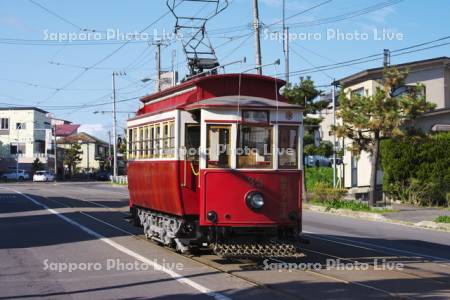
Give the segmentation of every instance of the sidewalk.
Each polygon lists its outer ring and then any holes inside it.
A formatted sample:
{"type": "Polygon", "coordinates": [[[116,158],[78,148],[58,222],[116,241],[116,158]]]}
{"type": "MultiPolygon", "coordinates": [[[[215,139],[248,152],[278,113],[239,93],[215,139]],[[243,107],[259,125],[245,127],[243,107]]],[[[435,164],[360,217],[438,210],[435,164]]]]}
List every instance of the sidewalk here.
{"type": "Polygon", "coordinates": [[[427,207],[416,207],[411,205],[403,204],[393,204],[392,207],[397,212],[391,212],[382,214],[387,218],[391,219],[414,223],[425,221],[434,221],[438,216],[445,215],[450,216],[450,209],[446,210],[446,209],[431,208],[427,207]]]}
{"type": "Polygon", "coordinates": [[[304,209],[322,213],[328,213],[342,216],[375,221],[406,225],[420,228],[450,232],[450,223],[437,223],[433,221],[438,217],[445,215],[450,216],[450,210],[446,209],[415,207],[411,205],[397,204],[392,205],[392,209],[397,210],[394,212],[378,212],[355,211],[348,209],[340,209],[328,208],[324,206],[314,205],[307,203],[303,204],[304,209]]]}

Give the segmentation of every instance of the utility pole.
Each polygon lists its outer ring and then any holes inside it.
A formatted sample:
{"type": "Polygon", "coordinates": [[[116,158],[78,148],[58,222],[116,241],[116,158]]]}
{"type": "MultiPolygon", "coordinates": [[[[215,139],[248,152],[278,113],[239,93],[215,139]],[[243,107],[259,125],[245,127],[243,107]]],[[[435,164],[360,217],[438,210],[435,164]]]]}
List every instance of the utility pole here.
{"type": "Polygon", "coordinates": [[[112,132],[108,131],[109,144],[107,145],[109,146],[108,149],[108,155],[110,163],[111,163],[111,155],[112,157],[111,153],[112,155],[111,150],[111,133],[112,132]]]}
{"type": "MultiPolygon", "coordinates": [[[[333,137],[333,187],[336,188],[336,183],[337,179],[336,172],[336,147],[337,149],[336,142],[336,135],[334,132],[333,137]]],[[[333,80],[332,85],[332,91],[333,111],[333,121],[334,129],[336,126],[336,108],[335,89],[335,80],[333,80]]]]}
{"type": "Polygon", "coordinates": [[[54,148],[54,171],[55,179],[56,181],[58,171],[57,170],[57,148],[56,131],[56,122],[53,126],[53,130],[54,148]]]}
{"type": "Polygon", "coordinates": [[[156,43],[157,50],[156,53],[156,62],[157,80],[156,82],[157,92],[159,92],[161,91],[161,44],[162,44],[160,40],[159,39],[156,43]]]}
{"type": "Polygon", "coordinates": [[[255,33],[256,59],[256,70],[257,74],[262,75],[262,67],[261,69],[262,61],[261,55],[260,36],[260,24],[259,17],[258,0],[253,0],[253,25],[255,33]]]}
{"type": "Polygon", "coordinates": [[[285,20],[285,0],[283,0],[283,49],[285,60],[285,80],[288,85],[289,83],[289,29],[290,28],[286,27],[285,20]]]}
{"type": "Polygon", "coordinates": [[[112,110],[113,118],[113,183],[117,176],[118,175],[117,168],[117,130],[116,125],[117,127],[116,108],[116,97],[115,80],[115,76],[120,74],[113,72],[112,74],[112,78],[113,98],[113,112],[112,110]]]}
{"type": "Polygon", "coordinates": [[[383,65],[385,69],[386,68],[390,66],[390,50],[388,49],[384,49],[383,53],[384,57],[383,65]]]}

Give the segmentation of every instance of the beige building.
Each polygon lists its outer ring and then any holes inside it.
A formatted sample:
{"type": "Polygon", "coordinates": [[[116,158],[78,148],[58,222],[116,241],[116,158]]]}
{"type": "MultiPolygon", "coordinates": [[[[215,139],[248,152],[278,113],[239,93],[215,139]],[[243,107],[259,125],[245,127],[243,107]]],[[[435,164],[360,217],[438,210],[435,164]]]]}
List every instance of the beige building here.
{"type": "Polygon", "coordinates": [[[57,142],[59,147],[66,149],[70,149],[73,144],[80,144],[82,153],[81,156],[81,162],[77,166],[81,171],[86,172],[94,172],[98,171],[102,169],[106,160],[108,157],[108,151],[109,145],[105,142],[84,132],[79,133],[75,134],[59,139],[57,142]]]}
{"type": "MultiPolygon", "coordinates": [[[[409,73],[404,86],[398,92],[407,92],[409,86],[413,86],[421,82],[425,87],[425,95],[428,102],[436,104],[436,110],[421,117],[415,122],[415,126],[427,132],[432,131],[447,130],[450,126],[450,58],[446,57],[425,60],[396,65],[400,69],[407,69],[409,73]]],[[[340,142],[344,147],[344,157],[340,172],[344,187],[349,188],[353,188],[355,192],[360,192],[365,193],[370,185],[371,163],[371,157],[369,153],[363,153],[359,156],[353,156],[351,152],[345,149],[352,144],[350,140],[346,139],[340,142]]],[[[383,68],[376,68],[363,71],[338,80],[338,82],[343,90],[348,93],[359,93],[368,95],[372,95],[375,91],[377,87],[381,87],[381,81],[383,74],[383,68]]],[[[332,136],[328,135],[333,116],[332,114],[327,114],[322,125],[322,130],[326,139],[332,139],[332,136]]],[[[382,184],[382,172],[379,170],[378,184],[382,184]]]]}

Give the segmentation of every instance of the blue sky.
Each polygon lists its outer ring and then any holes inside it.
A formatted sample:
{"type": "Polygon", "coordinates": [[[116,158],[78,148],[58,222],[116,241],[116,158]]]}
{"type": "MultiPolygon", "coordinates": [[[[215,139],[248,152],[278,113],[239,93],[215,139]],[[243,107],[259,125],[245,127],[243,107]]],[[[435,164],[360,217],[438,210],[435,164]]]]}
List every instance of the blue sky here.
{"type": "MultiPolygon", "coordinates": [[[[0,104],[37,105],[61,117],[83,125],[83,129],[105,140],[111,124],[110,105],[77,109],[58,106],[75,105],[109,102],[111,95],[111,74],[113,70],[124,71],[128,74],[117,79],[118,99],[132,98],[153,92],[154,86],[152,82],[145,84],[140,82],[141,78],[155,76],[155,49],[146,41],[130,42],[94,68],[82,73],[84,67],[91,66],[120,47],[123,41],[116,41],[58,42],[44,41],[46,34],[79,33],[79,28],[86,28],[100,33],[116,29],[123,33],[131,33],[142,30],[168,11],[164,0],[105,1],[79,1],[33,0],[66,19],[64,21],[27,0],[0,0],[0,104]],[[93,111],[107,111],[102,114],[93,111]]],[[[288,20],[293,36],[291,42],[291,72],[380,53],[385,47],[393,50],[448,36],[450,1],[438,0],[431,1],[413,0],[404,0],[366,14],[339,21],[332,17],[344,15],[383,3],[389,0],[338,0],[326,1],[286,0],[286,13],[288,17],[311,7],[319,6],[288,20]],[[389,34],[382,37],[383,31],[389,34]],[[323,20],[330,20],[325,25],[323,20]]],[[[227,68],[228,73],[255,66],[254,39],[245,35],[251,33],[252,0],[229,0],[229,7],[206,24],[220,62],[225,63],[247,57],[246,65],[237,65],[227,68]]],[[[320,85],[330,84],[332,78],[339,78],[367,68],[380,66],[381,59],[373,62],[308,74],[320,85]]],[[[262,33],[262,51],[263,63],[269,63],[283,57],[281,42],[273,39],[274,33],[279,32],[280,26],[272,26],[262,33]]],[[[171,69],[173,52],[176,51],[175,68],[183,75],[186,71],[185,60],[179,41],[170,40],[162,51],[162,65],[164,69],[171,69]]],[[[278,21],[282,14],[282,0],[260,0],[260,17],[263,24],[269,25],[278,21]]],[[[415,60],[449,55],[450,45],[394,57],[391,62],[395,64],[415,60]]],[[[146,30],[149,35],[173,32],[175,19],[169,14],[146,30]]],[[[124,128],[128,113],[136,110],[139,104],[138,100],[118,104],[119,125],[124,128]]],[[[264,70],[264,74],[284,73],[283,65],[276,67],[269,67],[264,70]]],[[[192,7],[183,9],[185,13],[198,10],[192,7]]],[[[296,75],[291,77],[292,82],[299,81],[296,75]]],[[[209,13],[209,7],[202,10],[209,13]]]]}

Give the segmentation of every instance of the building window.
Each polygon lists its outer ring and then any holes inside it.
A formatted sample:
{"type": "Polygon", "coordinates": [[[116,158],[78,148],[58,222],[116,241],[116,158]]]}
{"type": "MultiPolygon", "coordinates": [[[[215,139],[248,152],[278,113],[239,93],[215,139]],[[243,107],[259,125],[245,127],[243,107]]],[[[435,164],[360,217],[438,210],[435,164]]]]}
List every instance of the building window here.
{"type": "Polygon", "coordinates": [[[364,93],[365,91],[363,87],[356,89],[351,91],[351,96],[357,95],[362,96],[364,96],[364,93]]]}
{"type": "Polygon", "coordinates": [[[272,168],[272,127],[266,126],[253,126],[243,125],[239,126],[238,135],[237,164],[237,168],[272,168]]]}
{"type": "Polygon", "coordinates": [[[22,123],[16,123],[16,130],[22,130],[26,129],[26,123],[20,122],[22,123]]]}
{"type": "Polygon", "coordinates": [[[298,146],[297,148],[298,140],[298,128],[291,126],[280,126],[279,129],[279,169],[296,169],[298,166],[298,146]]]}
{"type": "Polygon", "coordinates": [[[10,153],[13,154],[24,154],[26,151],[26,145],[23,143],[14,143],[16,144],[11,144],[10,149],[10,153]]]}
{"type": "Polygon", "coordinates": [[[3,130],[8,130],[9,128],[9,119],[7,118],[1,118],[0,121],[0,129],[3,130]]]}

